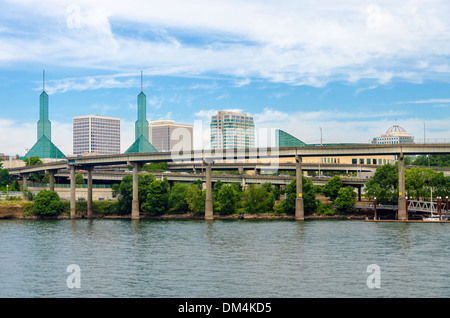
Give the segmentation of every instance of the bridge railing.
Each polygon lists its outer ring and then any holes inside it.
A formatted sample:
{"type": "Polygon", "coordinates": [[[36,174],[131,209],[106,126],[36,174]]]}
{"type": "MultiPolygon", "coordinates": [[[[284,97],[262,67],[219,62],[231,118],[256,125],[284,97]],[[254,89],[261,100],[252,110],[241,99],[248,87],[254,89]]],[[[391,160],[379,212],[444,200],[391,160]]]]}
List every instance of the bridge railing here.
{"type": "MultiPolygon", "coordinates": [[[[408,209],[408,211],[415,212],[437,212],[438,210],[438,203],[436,202],[413,200],[409,200],[408,209]]],[[[444,211],[446,210],[446,202],[444,201],[445,202],[441,202],[441,210],[444,211]]]]}
{"type": "MultiPolygon", "coordinates": [[[[30,183],[26,185],[28,186],[26,187],[32,187],[49,188],[49,184],[47,183],[30,183]]],[[[92,188],[111,188],[111,185],[107,184],[93,184],[92,188]]],[[[55,188],[70,188],[70,184],[54,184],[55,188]]],[[[76,184],[75,187],[78,188],[87,188],[87,185],[85,184],[76,184]]]]}

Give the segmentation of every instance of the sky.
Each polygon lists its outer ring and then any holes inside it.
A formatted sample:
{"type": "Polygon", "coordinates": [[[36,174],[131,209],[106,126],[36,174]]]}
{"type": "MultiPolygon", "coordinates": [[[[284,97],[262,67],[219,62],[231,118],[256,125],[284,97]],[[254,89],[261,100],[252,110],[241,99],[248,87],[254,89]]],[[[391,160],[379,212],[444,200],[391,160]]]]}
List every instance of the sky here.
{"type": "Polygon", "coordinates": [[[36,124],[39,119],[39,96],[43,89],[43,70],[45,70],[45,89],[49,96],[49,118],[52,123],[52,142],[67,155],[72,154],[72,125],[74,116],[95,114],[121,118],[121,147],[124,152],[134,141],[134,123],[137,118],[137,97],[141,89],[140,75],[142,70],[144,92],[147,97],[147,121],[167,119],[195,126],[194,143],[195,148],[209,148],[209,118],[219,110],[234,110],[254,116],[257,143],[276,129],[281,129],[307,143],[357,143],[367,143],[396,124],[406,129],[418,141],[425,139],[450,141],[450,4],[447,0],[376,1],[290,0],[172,0],[84,1],[42,0],[37,3],[24,0],[0,0],[0,153],[24,155],[36,142],[36,124]]]}

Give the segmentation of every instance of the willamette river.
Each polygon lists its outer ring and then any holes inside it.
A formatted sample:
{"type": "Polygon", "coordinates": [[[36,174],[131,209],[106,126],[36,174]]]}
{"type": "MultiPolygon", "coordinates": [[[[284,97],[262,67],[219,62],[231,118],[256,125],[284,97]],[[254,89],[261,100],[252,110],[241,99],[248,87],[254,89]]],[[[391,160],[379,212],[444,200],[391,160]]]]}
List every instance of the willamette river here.
{"type": "Polygon", "coordinates": [[[186,297],[191,298],[254,297],[450,297],[450,224],[390,223],[376,223],[353,220],[261,221],[250,220],[180,221],[82,219],[78,220],[0,220],[0,297],[148,297],[186,297]]]}

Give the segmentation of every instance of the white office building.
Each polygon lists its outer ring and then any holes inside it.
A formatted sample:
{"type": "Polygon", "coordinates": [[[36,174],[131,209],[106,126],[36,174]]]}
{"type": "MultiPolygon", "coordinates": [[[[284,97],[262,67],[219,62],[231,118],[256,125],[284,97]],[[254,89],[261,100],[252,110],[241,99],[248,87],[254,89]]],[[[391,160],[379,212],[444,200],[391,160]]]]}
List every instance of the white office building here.
{"type": "Polygon", "coordinates": [[[73,155],[94,154],[120,154],[120,118],[108,117],[97,115],[88,115],[84,116],[73,117],[73,155]]]}
{"type": "Polygon", "coordinates": [[[386,133],[381,135],[381,136],[373,138],[372,144],[397,144],[410,143],[414,143],[414,137],[410,134],[407,133],[405,129],[397,125],[394,125],[387,130],[386,133]]]}

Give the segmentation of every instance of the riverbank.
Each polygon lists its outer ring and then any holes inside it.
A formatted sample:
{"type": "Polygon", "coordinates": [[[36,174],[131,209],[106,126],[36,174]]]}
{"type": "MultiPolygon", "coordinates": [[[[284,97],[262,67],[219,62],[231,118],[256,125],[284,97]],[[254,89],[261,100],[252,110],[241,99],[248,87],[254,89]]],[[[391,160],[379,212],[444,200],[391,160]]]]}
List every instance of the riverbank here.
{"type": "MultiPolygon", "coordinates": [[[[42,216],[28,215],[26,212],[26,206],[29,202],[17,201],[2,201],[0,204],[0,219],[68,219],[71,217],[66,213],[58,216],[40,217],[42,216]]],[[[283,213],[267,213],[251,214],[246,213],[242,214],[225,215],[215,214],[213,219],[226,220],[236,220],[240,219],[253,220],[294,220],[296,216],[283,213]]],[[[185,220],[204,219],[204,216],[191,213],[177,214],[167,214],[156,216],[152,216],[141,213],[140,218],[142,219],[165,220],[185,220]]],[[[368,215],[362,211],[349,214],[343,214],[327,215],[319,214],[305,215],[305,219],[334,219],[338,220],[349,219],[359,219],[364,220],[368,215]]],[[[101,214],[93,213],[93,219],[131,219],[131,214],[120,215],[112,214],[101,214]]],[[[75,217],[79,219],[86,218],[86,212],[77,212],[75,217]]]]}

